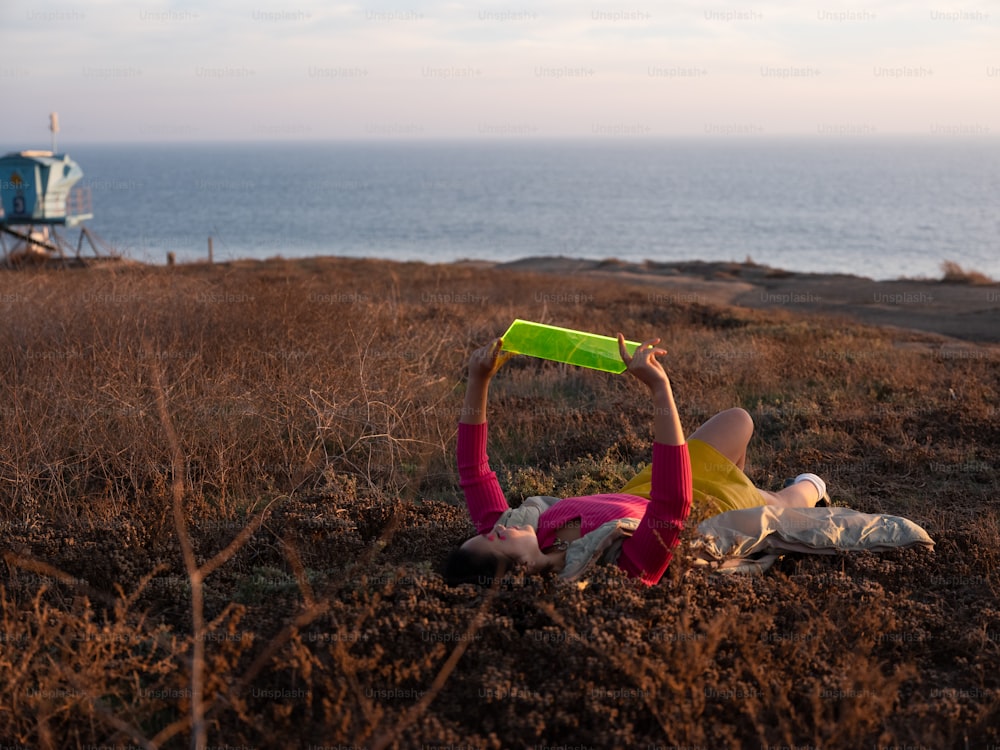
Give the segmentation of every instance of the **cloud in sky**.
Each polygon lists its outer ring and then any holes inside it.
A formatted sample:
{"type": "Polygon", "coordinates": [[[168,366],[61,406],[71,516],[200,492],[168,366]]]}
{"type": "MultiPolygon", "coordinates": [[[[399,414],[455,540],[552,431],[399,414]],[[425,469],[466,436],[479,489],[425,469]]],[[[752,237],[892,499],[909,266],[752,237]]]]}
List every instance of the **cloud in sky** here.
{"type": "Polygon", "coordinates": [[[957,6],[885,1],[790,6],[740,3],[659,5],[614,2],[585,5],[559,0],[546,4],[435,2],[323,3],[166,2],[7,0],[0,9],[0,90],[5,98],[0,139],[13,148],[47,143],[47,112],[59,111],[66,141],[480,137],[731,135],[1000,134],[1000,9],[979,0],[957,6]]]}

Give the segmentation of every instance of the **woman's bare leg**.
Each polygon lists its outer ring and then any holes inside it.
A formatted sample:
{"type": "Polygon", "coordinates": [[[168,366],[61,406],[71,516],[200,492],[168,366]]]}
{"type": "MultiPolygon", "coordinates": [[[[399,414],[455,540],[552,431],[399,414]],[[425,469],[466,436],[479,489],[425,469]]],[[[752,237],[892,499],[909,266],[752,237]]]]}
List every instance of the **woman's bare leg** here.
{"type": "Polygon", "coordinates": [[[820,498],[818,490],[811,482],[803,481],[791,485],[775,492],[759,490],[767,501],[767,505],[782,507],[814,507],[820,498]]]}
{"type": "Polygon", "coordinates": [[[689,436],[709,444],[734,463],[741,471],[745,469],[747,448],[754,429],[752,417],[746,410],[736,407],[716,414],[702,425],[689,436]]]}
{"type": "MultiPolygon", "coordinates": [[[[688,437],[698,439],[712,446],[736,465],[741,471],[745,470],[747,447],[753,433],[754,425],[751,415],[744,409],[736,407],[716,414],[697,429],[688,437]]],[[[814,507],[820,499],[819,489],[811,482],[801,481],[775,492],[759,490],[769,505],[781,507],[814,507]]]]}

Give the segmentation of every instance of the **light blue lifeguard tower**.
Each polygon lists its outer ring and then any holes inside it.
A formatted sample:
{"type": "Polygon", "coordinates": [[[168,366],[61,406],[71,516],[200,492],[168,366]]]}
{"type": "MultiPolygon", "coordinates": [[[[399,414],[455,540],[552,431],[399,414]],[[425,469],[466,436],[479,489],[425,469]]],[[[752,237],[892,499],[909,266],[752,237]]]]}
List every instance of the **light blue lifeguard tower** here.
{"type": "Polygon", "coordinates": [[[82,223],[93,216],[90,189],[73,188],[83,176],[83,170],[68,155],[55,153],[55,135],[58,131],[57,115],[52,113],[53,148],[49,151],[31,150],[10,153],[0,158],[0,240],[2,244],[4,265],[14,266],[55,261],[64,265],[84,265],[87,259],[81,256],[84,237],[88,241],[96,259],[104,257],[94,237],[82,223]],[[75,249],[56,231],[56,227],[80,227],[80,236],[75,249]],[[12,248],[7,247],[7,236],[17,240],[12,248]]]}

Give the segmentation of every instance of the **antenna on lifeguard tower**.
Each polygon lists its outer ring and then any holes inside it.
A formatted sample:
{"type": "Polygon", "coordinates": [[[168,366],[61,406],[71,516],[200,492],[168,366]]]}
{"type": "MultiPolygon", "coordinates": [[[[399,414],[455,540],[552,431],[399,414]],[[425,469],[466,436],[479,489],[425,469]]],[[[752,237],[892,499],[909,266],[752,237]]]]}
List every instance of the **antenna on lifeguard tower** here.
{"type": "Polygon", "coordinates": [[[56,135],[59,131],[58,112],[50,112],[50,128],[52,135],[52,146],[51,150],[54,155],[56,152],[56,141],[57,143],[56,135]]]}

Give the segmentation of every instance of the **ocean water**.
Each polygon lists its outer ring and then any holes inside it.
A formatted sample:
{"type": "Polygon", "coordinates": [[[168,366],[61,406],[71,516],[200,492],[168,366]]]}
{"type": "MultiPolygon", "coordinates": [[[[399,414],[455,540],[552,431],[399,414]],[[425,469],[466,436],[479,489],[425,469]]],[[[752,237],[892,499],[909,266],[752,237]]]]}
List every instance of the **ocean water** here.
{"type": "Polygon", "coordinates": [[[846,272],[878,279],[938,275],[946,258],[1000,279],[1000,139],[721,139],[546,140],[188,144],[68,144],[60,148],[79,163],[92,192],[95,217],[87,225],[127,257],[161,264],[171,250],[182,260],[205,258],[210,235],[216,259],[333,255],[442,262],[468,258],[501,261],[539,255],[628,260],[745,260],[802,272],[846,272]]]}

